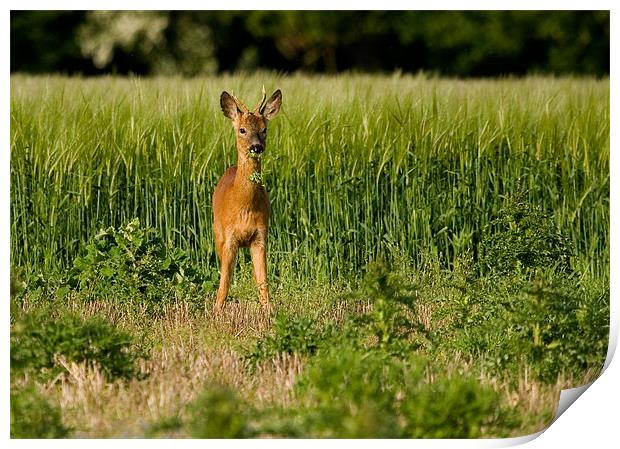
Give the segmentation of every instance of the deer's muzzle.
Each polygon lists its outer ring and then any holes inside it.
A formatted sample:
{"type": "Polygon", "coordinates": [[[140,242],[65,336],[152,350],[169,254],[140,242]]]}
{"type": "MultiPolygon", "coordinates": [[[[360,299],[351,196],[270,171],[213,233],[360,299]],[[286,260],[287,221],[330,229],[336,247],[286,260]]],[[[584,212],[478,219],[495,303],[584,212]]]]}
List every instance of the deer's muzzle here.
{"type": "Polygon", "coordinates": [[[264,146],[260,144],[255,144],[250,147],[249,150],[250,153],[259,154],[263,153],[264,149],[264,146]]]}

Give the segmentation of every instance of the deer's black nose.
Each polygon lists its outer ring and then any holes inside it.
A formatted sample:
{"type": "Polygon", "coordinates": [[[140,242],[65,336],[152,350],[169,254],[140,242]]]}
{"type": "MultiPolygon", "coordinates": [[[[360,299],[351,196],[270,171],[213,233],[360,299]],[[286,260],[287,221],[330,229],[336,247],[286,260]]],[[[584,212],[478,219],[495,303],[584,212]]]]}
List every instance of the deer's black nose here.
{"type": "Polygon", "coordinates": [[[250,152],[253,153],[259,154],[263,152],[264,150],[264,146],[260,144],[255,144],[250,147],[250,152]]]}

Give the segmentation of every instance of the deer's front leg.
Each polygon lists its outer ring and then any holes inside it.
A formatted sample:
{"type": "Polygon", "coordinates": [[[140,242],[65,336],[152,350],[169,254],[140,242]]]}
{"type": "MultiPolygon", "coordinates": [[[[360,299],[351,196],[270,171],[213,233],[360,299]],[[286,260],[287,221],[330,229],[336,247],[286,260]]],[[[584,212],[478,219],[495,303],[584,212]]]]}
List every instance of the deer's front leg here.
{"type": "Polygon", "coordinates": [[[237,244],[224,244],[221,248],[221,269],[220,282],[214,307],[214,312],[218,312],[223,308],[228,292],[231,279],[233,272],[237,254],[238,248],[237,244]]]}
{"type": "Polygon", "coordinates": [[[271,310],[271,306],[269,298],[267,275],[266,257],[267,249],[267,237],[266,232],[260,234],[252,243],[250,247],[255,279],[258,287],[261,303],[266,310],[271,310]]]}

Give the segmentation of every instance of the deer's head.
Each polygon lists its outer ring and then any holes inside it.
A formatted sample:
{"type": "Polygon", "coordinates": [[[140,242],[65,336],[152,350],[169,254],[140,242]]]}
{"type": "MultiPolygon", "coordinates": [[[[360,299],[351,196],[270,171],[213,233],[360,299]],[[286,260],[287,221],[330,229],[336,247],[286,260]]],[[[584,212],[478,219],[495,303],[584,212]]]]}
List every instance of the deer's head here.
{"type": "Polygon", "coordinates": [[[276,90],[268,100],[263,87],[262,98],[252,112],[242,101],[226,92],[222,92],[220,99],[220,105],[225,116],[232,120],[236,135],[236,139],[238,154],[240,161],[248,158],[259,159],[265,149],[268,122],[276,116],[280,108],[282,99],[282,95],[280,90],[276,90]]]}

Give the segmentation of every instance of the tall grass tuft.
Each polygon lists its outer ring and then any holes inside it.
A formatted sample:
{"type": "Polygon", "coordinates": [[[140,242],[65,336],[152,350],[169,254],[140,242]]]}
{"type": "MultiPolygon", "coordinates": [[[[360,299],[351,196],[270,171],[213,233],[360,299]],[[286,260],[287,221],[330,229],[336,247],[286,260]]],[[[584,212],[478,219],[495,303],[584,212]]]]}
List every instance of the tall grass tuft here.
{"type": "Polygon", "coordinates": [[[572,242],[584,273],[609,276],[609,80],[528,77],[523,79],[459,80],[400,75],[283,76],[267,73],[206,78],[84,78],[11,76],[11,265],[48,269],[66,267],[76,256],[81,245],[101,227],[119,226],[138,216],[142,224],[158,228],[167,241],[184,249],[194,261],[215,268],[210,196],[220,175],[235,159],[233,131],[219,110],[219,94],[226,89],[252,102],[261,87],[282,89],[284,96],[282,115],[270,125],[263,177],[271,197],[273,216],[270,232],[270,271],[275,275],[300,280],[326,280],[351,275],[372,260],[402,257],[415,263],[430,252],[449,268],[461,252],[475,251],[483,228],[504,205],[506,196],[516,191],[525,192],[525,200],[552,215],[559,230],[572,242]]]}

